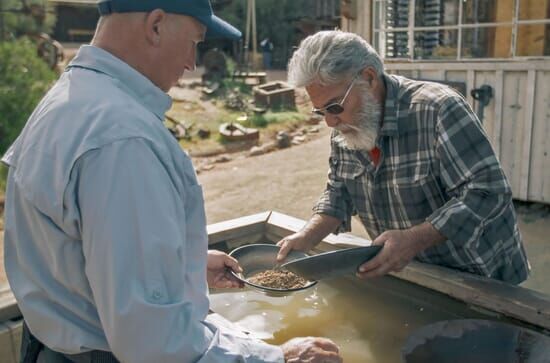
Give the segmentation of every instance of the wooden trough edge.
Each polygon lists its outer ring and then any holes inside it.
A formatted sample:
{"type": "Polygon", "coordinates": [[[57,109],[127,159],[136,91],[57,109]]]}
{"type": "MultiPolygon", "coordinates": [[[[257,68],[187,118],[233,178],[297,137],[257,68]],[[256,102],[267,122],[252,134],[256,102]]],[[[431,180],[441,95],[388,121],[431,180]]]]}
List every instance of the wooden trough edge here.
{"type": "MultiPolygon", "coordinates": [[[[412,261],[402,272],[389,274],[395,277],[452,297],[472,306],[488,311],[498,313],[544,330],[550,333],[550,295],[525,288],[508,284],[495,280],[454,270],[440,266],[412,261]]],[[[257,215],[268,215],[265,228],[265,235],[282,237],[300,230],[306,222],[300,219],[276,212],[266,212],[257,215]]],[[[319,252],[340,248],[370,245],[372,241],[345,233],[336,235],[330,233],[315,250],[319,252]]],[[[237,226],[241,224],[241,217],[230,221],[232,225],[237,226]]],[[[243,221],[250,217],[244,217],[243,221]]],[[[236,234],[237,230],[231,233],[236,234]]]]}
{"type": "MultiPolygon", "coordinates": [[[[550,296],[536,291],[465,273],[438,266],[415,262],[411,262],[402,272],[390,274],[395,277],[444,294],[469,304],[510,317],[550,332],[550,296]]],[[[207,228],[210,244],[247,237],[253,234],[261,234],[283,237],[298,230],[304,225],[305,221],[279,213],[269,211],[209,225],[207,228]]],[[[342,248],[363,245],[369,245],[371,241],[348,234],[330,235],[318,246],[318,251],[326,251],[336,248],[342,248]]],[[[21,314],[11,291],[7,285],[0,289],[0,323],[20,318],[21,314]]]]}

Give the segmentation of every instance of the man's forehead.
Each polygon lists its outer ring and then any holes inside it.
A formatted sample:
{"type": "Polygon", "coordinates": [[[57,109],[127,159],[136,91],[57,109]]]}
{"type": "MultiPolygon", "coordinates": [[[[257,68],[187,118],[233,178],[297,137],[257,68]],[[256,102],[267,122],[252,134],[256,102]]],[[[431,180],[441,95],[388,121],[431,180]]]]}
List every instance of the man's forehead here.
{"type": "Polygon", "coordinates": [[[169,16],[177,18],[179,22],[185,24],[187,30],[193,29],[192,30],[196,35],[201,36],[201,39],[204,39],[205,33],[206,35],[207,28],[205,25],[195,18],[184,14],[169,14],[169,16]]]}
{"type": "Polygon", "coordinates": [[[197,25],[198,33],[200,37],[201,40],[204,40],[206,35],[207,29],[207,27],[203,24],[197,20],[195,19],[194,19],[197,25]]]}
{"type": "Polygon", "coordinates": [[[327,103],[337,102],[344,92],[347,85],[347,81],[343,81],[335,84],[324,85],[318,82],[315,82],[305,87],[306,90],[311,100],[314,104],[314,107],[318,107],[318,108],[326,106],[327,103]]]}

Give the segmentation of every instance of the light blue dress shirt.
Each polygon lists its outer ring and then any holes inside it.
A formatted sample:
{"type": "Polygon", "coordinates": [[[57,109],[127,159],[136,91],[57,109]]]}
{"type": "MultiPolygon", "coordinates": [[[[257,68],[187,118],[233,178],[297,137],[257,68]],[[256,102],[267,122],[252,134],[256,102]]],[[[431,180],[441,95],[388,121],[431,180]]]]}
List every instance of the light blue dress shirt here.
{"type": "Polygon", "coordinates": [[[66,71],[37,107],[21,134],[2,160],[10,166],[5,209],[5,264],[9,282],[28,325],[33,334],[51,349],[66,353],[77,353],[94,349],[112,351],[121,362],[283,362],[281,349],[209,322],[207,316],[209,306],[206,276],[207,240],[202,192],[190,160],[163,125],[164,114],[171,105],[171,99],[144,76],[116,57],[97,47],[83,46],[66,71]]]}

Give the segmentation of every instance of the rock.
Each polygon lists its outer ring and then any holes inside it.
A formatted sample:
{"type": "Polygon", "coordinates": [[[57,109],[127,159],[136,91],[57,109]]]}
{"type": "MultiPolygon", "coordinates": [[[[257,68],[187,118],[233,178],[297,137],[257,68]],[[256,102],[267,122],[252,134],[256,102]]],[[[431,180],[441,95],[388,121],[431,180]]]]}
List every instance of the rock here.
{"type": "Polygon", "coordinates": [[[268,142],[259,146],[255,146],[250,149],[248,155],[251,156],[256,156],[264,154],[273,151],[277,149],[277,143],[275,142],[268,142]]]}
{"type": "Polygon", "coordinates": [[[267,152],[260,146],[253,146],[249,151],[249,156],[256,156],[261,155],[267,152]]]}
{"type": "Polygon", "coordinates": [[[291,140],[289,134],[285,131],[279,131],[276,137],[277,145],[278,148],[283,149],[281,148],[286,148],[291,146],[291,140]]]}
{"type": "Polygon", "coordinates": [[[264,152],[269,152],[273,151],[277,149],[277,143],[273,141],[269,141],[271,142],[267,142],[260,146],[266,151],[264,152]]]}
{"type": "Polygon", "coordinates": [[[207,171],[212,169],[216,166],[213,164],[204,163],[200,165],[196,168],[196,173],[199,174],[204,171],[207,171]]]}
{"type": "Polygon", "coordinates": [[[207,95],[211,95],[215,93],[220,87],[220,83],[219,82],[215,82],[207,86],[203,87],[202,92],[207,95]]]}
{"type": "Polygon", "coordinates": [[[216,157],[214,161],[216,163],[222,163],[227,162],[233,160],[227,155],[221,155],[217,157],[216,157]]]}
{"type": "Polygon", "coordinates": [[[305,136],[296,136],[292,138],[292,143],[293,145],[297,145],[302,143],[307,140],[305,136]]]}
{"type": "Polygon", "coordinates": [[[310,133],[318,133],[320,131],[320,127],[316,126],[315,126],[308,128],[307,132],[310,133]]]}
{"type": "Polygon", "coordinates": [[[197,134],[201,139],[205,139],[210,137],[211,131],[207,129],[201,128],[199,128],[197,132],[197,134]]]}

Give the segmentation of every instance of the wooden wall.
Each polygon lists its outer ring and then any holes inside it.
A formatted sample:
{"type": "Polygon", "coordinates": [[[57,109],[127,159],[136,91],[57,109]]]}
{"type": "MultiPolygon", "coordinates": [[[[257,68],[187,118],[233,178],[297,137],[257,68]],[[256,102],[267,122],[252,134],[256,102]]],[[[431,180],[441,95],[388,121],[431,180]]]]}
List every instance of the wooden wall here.
{"type": "MultiPolygon", "coordinates": [[[[470,94],[471,90],[485,84],[490,85],[493,89],[494,95],[488,106],[484,110],[483,124],[495,151],[512,186],[514,198],[521,200],[550,203],[550,59],[539,58],[496,61],[410,62],[386,61],[385,67],[388,72],[415,78],[466,82],[467,98],[475,111],[477,106],[470,94]]],[[[372,43],[372,5],[370,0],[344,0],[353,9],[350,16],[342,16],[341,26],[343,30],[356,33],[372,43]]],[[[544,26],[534,26],[519,31],[517,55],[544,55],[544,42],[539,41],[548,27],[544,26]]],[[[550,16],[550,0],[524,0],[520,13],[524,19],[543,19],[550,16]]],[[[494,55],[501,57],[511,56],[509,44],[511,34],[508,26],[496,30],[494,55]]],[[[511,16],[512,7],[503,5],[514,3],[512,0],[503,0],[496,12],[497,21],[504,21],[511,16]]]]}
{"type": "Polygon", "coordinates": [[[468,93],[466,98],[476,111],[478,106],[470,94],[471,90],[486,84],[493,88],[494,95],[489,104],[484,110],[483,124],[498,158],[512,186],[514,197],[521,200],[550,203],[550,61],[538,60],[540,61],[505,62],[416,63],[386,63],[387,72],[416,78],[465,82],[468,93]]]}

